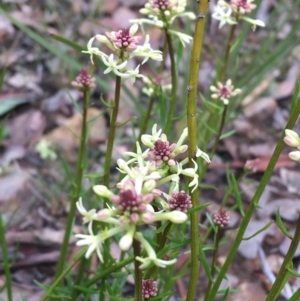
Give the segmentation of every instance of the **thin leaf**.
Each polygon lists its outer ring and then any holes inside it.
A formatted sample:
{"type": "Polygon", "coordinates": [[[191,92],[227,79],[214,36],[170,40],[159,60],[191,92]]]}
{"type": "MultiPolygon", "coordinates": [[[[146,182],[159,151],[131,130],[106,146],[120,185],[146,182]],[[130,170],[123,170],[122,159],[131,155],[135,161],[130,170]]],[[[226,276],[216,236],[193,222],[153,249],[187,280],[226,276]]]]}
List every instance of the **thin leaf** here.
{"type": "Polygon", "coordinates": [[[210,224],[214,231],[215,233],[217,230],[217,228],[211,217],[207,212],[206,215],[206,216],[210,224]]]}
{"type": "Polygon", "coordinates": [[[97,179],[102,178],[104,174],[102,173],[97,173],[95,174],[85,174],[84,177],[86,178],[93,179],[97,179]]]}
{"type": "Polygon", "coordinates": [[[162,123],[163,127],[165,127],[166,119],[166,108],[164,96],[163,92],[161,87],[160,86],[159,99],[159,103],[158,101],[159,105],[160,113],[161,125],[162,123]]]}
{"type": "Polygon", "coordinates": [[[276,213],[276,221],[278,226],[284,235],[288,237],[290,239],[294,238],[292,236],[286,228],[282,221],[280,214],[279,207],[276,213]]]}
{"type": "Polygon", "coordinates": [[[200,247],[199,252],[199,256],[201,261],[201,265],[202,264],[207,276],[210,281],[213,281],[213,276],[212,278],[210,266],[208,262],[204,251],[202,247],[200,247]]]}
{"type": "Polygon", "coordinates": [[[73,97],[70,93],[68,89],[67,91],[66,91],[70,99],[74,106],[80,114],[83,114],[82,110],[75,99],[73,97]]]}
{"type": "Polygon", "coordinates": [[[234,135],[236,131],[235,130],[231,130],[233,131],[230,131],[226,133],[225,132],[222,136],[221,134],[220,140],[227,138],[233,135],[233,133],[234,135]]]}
{"type": "Polygon", "coordinates": [[[246,238],[243,238],[243,240],[249,240],[254,237],[260,233],[264,231],[268,228],[273,224],[273,221],[271,221],[262,228],[256,232],[252,235],[246,238]]]}
{"type": "Polygon", "coordinates": [[[187,211],[187,214],[191,214],[191,213],[199,211],[204,209],[210,205],[212,204],[210,203],[206,203],[204,204],[198,205],[192,208],[187,211]]]}
{"type": "Polygon", "coordinates": [[[292,295],[292,297],[287,300],[289,301],[299,301],[300,295],[300,288],[298,288],[296,292],[292,295]]]}
{"type": "Polygon", "coordinates": [[[232,173],[231,177],[233,190],[235,195],[236,201],[240,212],[243,217],[245,216],[245,215],[244,211],[241,197],[237,182],[234,175],[232,173]]]}
{"type": "Polygon", "coordinates": [[[299,97],[300,89],[300,78],[298,78],[295,90],[292,98],[291,111],[292,113],[295,108],[299,97]]]}
{"type": "Polygon", "coordinates": [[[226,290],[226,291],[221,301],[226,301],[227,298],[229,293],[229,286],[226,290]]]}
{"type": "Polygon", "coordinates": [[[56,34],[50,34],[50,38],[51,37],[56,40],[76,50],[81,52],[82,51],[86,49],[86,47],[84,47],[71,40],[64,37],[60,35],[56,34]]]}
{"type": "Polygon", "coordinates": [[[2,86],[3,86],[5,76],[7,68],[5,65],[4,68],[3,66],[0,72],[0,91],[2,90],[2,86]]]}

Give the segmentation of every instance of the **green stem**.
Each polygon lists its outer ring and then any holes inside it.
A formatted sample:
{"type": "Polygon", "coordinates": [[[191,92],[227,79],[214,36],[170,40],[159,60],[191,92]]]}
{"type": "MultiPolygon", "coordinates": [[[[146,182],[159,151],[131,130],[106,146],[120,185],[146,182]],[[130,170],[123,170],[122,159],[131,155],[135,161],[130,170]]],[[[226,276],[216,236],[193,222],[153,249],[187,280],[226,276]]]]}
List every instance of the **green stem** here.
{"type": "Polygon", "coordinates": [[[105,160],[104,169],[104,186],[109,187],[110,174],[111,162],[113,147],[114,146],[115,134],[117,126],[117,121],[119,106],[120,97],[121,85],[121,77],[117,76],[116,75],[115,91],[114,104],[111,118],[110,122],[110,126],[107,145],[105,160]]]}
{"type": "Polygon", "coordinates": [[[224,105],[224,107],[222,115],[221,121],[218,132],[216,137],[215,142],[210,155],[211,159],[213,157],[216,151],[219,144],[220,138],[222,134],[223,129],[225,124],[227,109],[227,105],[224,105]]]}
{"type": "MultiPolygon", "coordinates": [[[[171,229],[172,225],[171,221],[170,223],[169,221],[168,224],[165,228],[163,233],[160,239],[158,247],[156,251],[156,254],[158,254],[164,247],[167,241],[168,235],[171,229]]],[[[158,269],[158,267],[156,266],[152,266],[145,274],[145,279],[157,279],[158,269]]]]}
{"type": "Polygon", "coordinates": [[[296,230],[294,236],[292,239],[290,247],[287,253],[279,271],[275,281],[265,301],[274,301],[278,296],[282,289],[282,284],[286,277],[289,272],[288,270],[291,264],[300,241],[300,216],[299,214],[296,230]]]}
{"type": "Polygon", "coordinates": [[[229,35],[228,42],[226,48],[221,71],[218,81],[223,82],[225,79],[227,68],[229,60],[230,52],[232,46],[235,30],[237,26],[235,24],[231,26],[231,30],[229,35]]]}
{"type": "Polygon", "coordinates": [[[107,268],[101,272],[97,274],[84,285],[87,287],[89,287],[98,281],[119,270],[128,264],[132,263],[134,260],[134,256],[132,256],[114,265],[107,268]]]}
{"type": "MultiPolygon", "coordinates": [[[[134,301],[142,301],[142,271],[139,267],[140,263],[136,260],[134,261],[135,279],[135,297],[134,301]]],[[[134,257],[139,256],[140,258],[141,254],[141,248],[140,243],[138,240],[134,239],[133,244],[134,253],[134,257]]]]}
{"type": "Polygon", "coordinates": [[[65,233],[61,249],[55,277],[56,278],[62,273],[66,259],[67,252],[72,229],[74,216],[75,216],[76,204],[81,194],[81,185],[83,176],[84,168],[84,163],[86,150],[87,138],[87,112],[89,104],[89,95],[90,97],[89,89],[85,89],[83,93],[84,102],[83,109],[83,118],[81,128],[80,144],[79,148],[79,152],[76,169],[75,184],[75,191],[71,203],[70,210],[68,215],[65,233]]]}
{"type": "Polygon", "coordinates": [[[142,123],[140,127],[140,131],[138,141],[141,141],[141,136],[145,133],[147,129],[148,123],[150,119],[151,114],[154,102],[156,95],[154,94],[150,97],[149,101],[148,106],[145,117],[143,119],[142,123]]]}
{"type": "MultiPolygon", "coordinates": [[[[197,125],[197,99],[198,77],[203,40],[205,24],[205,17],[203,18],[197,18],[195,28],[194,37],[190,61],[190,68],[188,86],[187,113],[188,133],[189,133],[188,142],[189,167],[193,168],[194,164],[192,158],[196,163],[197,137],[198,130],[197,125]]],[[[191,215],[191,264],[190,279],[186,301],[194,301],[198,284],[200,264],[198,256],[199,254],[200,241],[199,236],[199,217],[198,212],[193,212],[191,215]]],[[[197,15],[206,15],[208,8],[208,1],[199,1],[197,15]]],[[[194,192],[190,191],[193,208],[199,204],[198,192],[197,188],[194,192]]]]}
{"type": "Polygon", "coordinates": [[[76,286],[80,285],[84,274],[84,269],[88,261],[84,256],[80,262],[76,277],[71,293],[71,300],[75,301],[79,293],[79,290],[75,288],[76,286]]]}
{"type": "MultiPolygon", "coordinates": [[[[219,245],[221,236],[220,237],[221,232],[219,227],[217,227],[217,231],[215,241],[215,245],[214,249],[213,258],[211,266],[211,273],[212,279],[213,279],[216,271],[216,267],[218,254],[219,245]]],[[[208,280],[210,281],[209,282],[208,286],[206,290],[205,297],[204,301],[206,301],[210,293],[211,288],[213,283],[213,280],[208,280]]]]}
{"type": "Polygon", "coordinates": [[[5,227],[2,219],[2,215],[0,212],[0,241],[2,252],[4,268],[6,280],[5,283],[7,294],[7,300],[9,301],[13,301],[12,296],[11,277],[9,260],[5,234],[5,227]]]}
{"type": "MultiPolygon", "coordinates": [[[[219,78],[218,77],[218,82],[223,82],[225,78],[228,64],[229,60],[230,52],[234,37],[234,34],[236,29],[236,25],[232,25],[234,26],[231,26],[231,29],[228,40],[223,61],[222,67],[219,78]]],[[[213,123],[215,116],[215,108],[213,108],[209,116],[207,123],[209,127],[211,127],[213,123]]],[[[208,128],[205,135],[204,141],[205,141],[207,145],[210,139],[211,133],[211,132],[208,128]]],[[[215,103],[219,100],[215,98],[214,103],[215,103]]],[[[203,150],[206,151],[206,149],[203,150]]],[[[206,168],[207,170],[207,165],[206,168]]]]}
{"type": "Polygon", "coordinates": [[[168,29],[165,29],[166,36],[166,40],[168,45],[169,54],[171,62],[171,85],[172,83],[171,97],[169,110],[164,132],[167,136],[170,131],[172,126],[172,122],[174,117],[175,107],[176,101],[177,83],[177,79],[176,66],[174,50],[171,37],[169,33],[168,34],[168,29]]]}
{"type": "Polygon", "coordinates": [[[55,280],[52,284],[47,290],[40,300],[41,301],[45,301],[55,288],[55,287],[59,285],[59,284],[62,280],[71,270],[84,255],[87,249],[86,247],[84,248],[82,248],[75,256],[72,264],[67,267],[55,280]]]}
{"type": "MultiPolygon", "coordinates": [[[[258,203],[272,173],[277,161],[284,146],[283,139],[285,135],[283,132],[271,158],[267,168],[253,197],[242,221],[238,232],[224,264],[221,269],[219,273],[211,290],[211,292],[207,300],[208,301],[213,301],[217,293],[222,280],[223,280],[228,269],[235,255],[242,240],[247,227],[254,212],[258,205],[258,203]]],[[[300,113],[300,102],[298,102],[287,124],[286,129],[292,129],[300,113]]]]}

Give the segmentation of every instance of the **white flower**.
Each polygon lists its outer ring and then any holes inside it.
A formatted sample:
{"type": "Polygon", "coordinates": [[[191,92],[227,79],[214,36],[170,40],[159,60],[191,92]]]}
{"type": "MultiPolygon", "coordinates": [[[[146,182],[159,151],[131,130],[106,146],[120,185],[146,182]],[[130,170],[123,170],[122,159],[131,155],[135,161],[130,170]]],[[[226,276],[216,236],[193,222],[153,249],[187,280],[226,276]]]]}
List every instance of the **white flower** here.
{"type": "Polygon", "coordinates": [[[147,34],[144,43],[144,45],[138,45],[134,51],[132,52],[130,56],[132,57],[137,56],[145,57],[145,58],[142,63],[143,64],[150,58],[157,61],[162,61],[163,59],[162,52],[158,50],[153,50],[149,42],[150,38],[147,34]]]}
{"type": "Polygon", "coordinates": [[[193,187],[192,192],[198,187],[198,181],[199,175],[197,174],[198,168],[198,166],[196,162],[192,159],[193,162],[195,166],[194,168],[190,168],[182,169],[182,165],[180,164],[178,164],[178,167],[180,174],[183,174],[189,177],[193,178],[193,182],[192,180],[189,184],[189,187],[193,187]]]}
{"type": "Polygon", "coordinates": [[[157,124],[154,124],[152,130],[152,135],[150,135],[146,134],[142,135],[141,140],[144,145],[150,148],[152,148],[154,146],[154,142],[158,140],[160,137],[162,130],[157,131],[157,124]]]}
{"type": "Polygon", "coordinates": [[[127,64],[127,61],[125,61],[119,64],[118,65],[117,60],[114,60],[114,56],[115,55],[111,54],[108,59],[103,56],[102,57],[103,62],[108,68],[102,73],[106,74],[112,71],[117,75],[121,77],[127,77],[123,74],[125,73],[120,73],[119,70],[124,68],[127,64]]]}
{"type": "Polygon", "coordinates": [[[300,146],[300,138],[298,134],[295,131],[287,129],[285,131],[285,135],[284,142],[288,145],[292,147],[296,147],[300,146]]]}
{"type": "Polygon", "coordinates": [[[98,195],[106,198],[110,198],[113,194],[106,186],[102,185],[96,185],[94,186],[93,187],[93,191],[98,195]]]}
{"type": "Polygon", "coordinates": [[[89,53],[90,55],[90,59],[92,63],[93,64],[94,64],[93,59],[93,55],[101,56],[103,59],[103,57],[107,57],[107,55],[99,50],[98,48],[94,47],[92,47],[93,42],[95,39],[95,37],[94,37],[90,39],[87,45],[87,51],[81,51],[84,53],[89,53]]]}
{"type": "Polygon", "coordinates": [[[144,258],[138,257],[137,255],[136,260],[137,260],[143,263],[139,267],[140,269],[144,269],[146,268],[153,263],[155,265],[159,267],[165,268],[167,265],[171,265],[173,264],[178,260],[174,259],[169,261],[158,259],[154,249],[152,247],[149,243],[143,236],[140,232],[136,232],[134,236],[135,239],[141,242],[142,245],[147,253],[148,257],[144,258]]]}
{"type": "Polygon", "coordinates": [[[197,157],[202,157],[206,162],[210,163],[211,161],[208,155],[207,153],[206,155],[206,153],[202,151],[197,147],[196,156],[197,157]]]}
{"type": "Polygon", "coordinates": [[[79,212],[83,217],[83,224],[91,222],[94,220],[98,220],[97,219],[96,209],[92,209],[89,211],[87,211],[84,207],[82,203],[82,199],[81,197],[77,203],[76,201],[76,205],[79,212]]]}
{"type": "Polygon", "coordinates": [[[178,31],[172,30],[168,30],[168,33],[175,35],[180,39],[180,41],[185,48],[185,44],[189,44],[193,39],[194,38],[186,34],[182,33],[178,31]]]}
{"type": "Polygon", "coordinates": [[[93,234],[92,229],[89,229],[89,235],[82,234],[78,234],[74,236],[80,239],[76,244],[76,245],[80,246],[87,245],[89,246],[87,251],[85,255],[86,258],[89,258],[95,249],[100,261],[103,262],[103,258],[101,252],[101,250],[102,242],[111,237],[123,231],[124,231],[124,227],[114,227],[114,228],[107,230],[105,230],[101,232],[96,235],[93,234]]]}
{"type": "Polygon", "coordinates": [[[137,77],[138,78],[142,78],[145,76],[141,74],[139,74],[139,69],[140,65],[139,65],[133,70],[127,70],[126,73],[121,77],[128,79],[126,78],[130,78],[131,79],[131,83],[134,84],[137,77]]]}
{"type": "Polygon", "coordinates": [[[126,234],[123,236],[122,237],[119,242],[119,246],[122,251],[126,251],[131,247],[133,242],[133,238],[136,228],[135,226],[131,225],[128,230],[126,234]]]}
{"type": "Polygon", "coordinates": [[[263,21],[255,19],[250,18],[243,16],[240,17],[240,18],[252,24],[253,26],[252,25],[252,30],[255,31],[256,27],[256,26],[265,27],[265,23],[263,21]]]}
{"type": "Polygon", "coordinates": [[[213,18],[220,21],[219,28],[223,27],[226,23],[232,25],[238,23],[231,17],[232,11],[232,10],[230,6],[225,6],[219,4],[220,0],[216,6],[215,5],[215,10],[213,14],[212,13],[212,18],[213,18]]]}
{"type": "Polygon", "coordinates": [[[76,244],[76,245],[80,246],[87,245],[89,246],[85,255],[86,258],[89,258],[94,251],[96,250],[96,252],[98,256],[100,261],[103,262],[103,258],[101,252],[101,248],[103,240],[101,236],[101,234],[95,235],[92,234],[88,235],[81,234],[77,234],[76,237],[80,239],[76,244]]]}

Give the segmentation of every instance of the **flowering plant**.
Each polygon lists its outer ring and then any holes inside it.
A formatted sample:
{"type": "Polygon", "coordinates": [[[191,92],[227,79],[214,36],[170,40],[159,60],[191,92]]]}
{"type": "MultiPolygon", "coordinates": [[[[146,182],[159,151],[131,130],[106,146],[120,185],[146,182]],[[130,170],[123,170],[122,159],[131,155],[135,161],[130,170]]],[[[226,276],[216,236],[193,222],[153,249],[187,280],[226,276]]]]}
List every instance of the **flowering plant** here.
{"type": "MultiPolygon", "coordinates": [[[[122,181],[117,184],[119,191],[116,195],[104,185],[97,185],[92,188],[96,194],[109,200],[113,206],[99,210],[93,209],[88,211],[83,207],[82,200],[77,201],[77,207],[83,218],[83,223],[88,223],[88,234],[77,234],[76,237],[80,239],[76,244],[81,245],[89,245],[85,257],[89,257],[95,250],[102,262],[101,244],[107,239],[118,234],[124,233],[119,242],[120,250],[127,251],[131,247],[134,239],[142,245],[149,257],[144,258],[140,257],[135,258],[142,262],[140,268],[145,268],[152,264],[162,267],[174,263],[176,259],[168,261],[158,259],[155,251],[139,229],[143,225],[148,225],[158,221],[168,221],[174,223],[184,223],[187,219],[187,212],[191,205],[191,198],[183,191],[179,192],[180,180],[180,175],[194,178],[189,185],[194,191],[198,186],[197,164],[194,160],[195,168],[186,168],[182,167],[187,163],[187,158],[180,161],[175,157],[186,152],[188,147],[183,143],[189,132],[185,129],[177,142],[170,144],[165,134],[154,125],[151,135],[142,135],[142,143],[148,147],[143,153],[137,141],[137,151],[125,153],[132,158],[126,161],[120,158],[117,162],[119,172],[125,175],[122,181]],[[94,235],[92,222],[100,222],[113,226],[94,235]],[[169,194],[164,193],[161,189],[163,185],[169,185],[169,194]],[[160,204],[161,208],[153,205],[154,202],[160,204]]],[[[209,163],[209,157],[199,149],[196,156],[202,157],[209,163]]]]}

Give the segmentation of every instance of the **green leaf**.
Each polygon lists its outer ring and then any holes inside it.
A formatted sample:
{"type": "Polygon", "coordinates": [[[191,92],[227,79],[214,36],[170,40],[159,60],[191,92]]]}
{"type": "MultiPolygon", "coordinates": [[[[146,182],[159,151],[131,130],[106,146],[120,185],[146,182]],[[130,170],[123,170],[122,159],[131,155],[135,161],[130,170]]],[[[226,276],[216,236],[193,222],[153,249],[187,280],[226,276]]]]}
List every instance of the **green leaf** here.
{"type": "Polygon", "coordinates": [[[89,288],[83,286],[77,285],[73,286],[80,291],[91,294],[95,294],[99,293],[99,289],[95,289],[89,288]]]}
{"type": "MultiPolygon", "coordinates": [[[[6,96],[2,96],[2,98],[0,102],[0,116],[1,116],[7,113],[19,105],[22,104],[29,102],[30,100],[27,94],[19,94],[15,93],[17,94],[10,94],[6,96]]],[[[0,10],[1,12],[1,8],[0,10]]]]}
{"type": "Polygon", "coordinates": [[[2,68],[0,72],[0,90],[1,92],[2,88],[4,81],[5,76],[7,67],[5,66],[3,67],[2,68]]]}
{"type": "Polygon", "coordinates": [[[213,276],[212,278],[210,266],[208,262],[204,251],[202,247],[200,247],[199,250],[199,256],[204,269],[207,276],[210,281],[213,281],[213,276]]]}
{"type": "Polygon", "coordinates": [[[300,273],[298,273],[293,269],[289,268],[288,270],[290,273],[291,274],[296,277],[299,278],[300,278],[300,273]]]}
{"type": "Polygon", "coordinates": [[[298,78],[296,86],[292,99],[291,109],[291,113],[292,113],[296,106],[298,99],[300,91],[300,78],[298,78]]]}
{"type": "Polygon", "coordinates": [[[214,231],[215,233],[217,230],[217,228],[210,215],[211,214],[206,213],[206,216],[210,224],[214,231]]]}
{"type": "Polygon", "coordinates": [[[291,239],[293,238],[292,236],[286,228],[282,221],[280,214],[279,207],[276,213],[276,221],[278,226],[284,235],[291,239]]]}
{"type": "Polygon", "coordinates": [[[192,208],[187,211],[187,214],[191,214],[191,213],[199,211],[204,209],[210,205],[212,204],[210,203],[206,203],[204,204],[198,205],[192,208]]]}
{"type": "Polygon", "coordinates": [[[64,37],[60,35],[56,34],[50,34],[50,38],[51,37],[56,40],[76,50],[81,52],[82,51],[86,49],[86,47],[84,47],[71,40],[64,37]]]}
{"type": "Polygon", "coordinates": [[[229,293],[229,288],[230,290],[229,286],[226,290],[226,291],[221,301],[226,301],[229,293]]]}
{"type": "Polygon", "coordinates": [[[104,174],[102,173],[98,173],[94,174],[85,174],[84,176],[85,178],[94,179],[102,178],[104,174]]]}
{"type": "Polygon", "coordinates": [[[163,127],[165,127],[166,119],[166,106],[163,92],[161,87],[160,86],[159,95],[159,99],[158,103],[159,105],[160,113],[161,125],[162,123],[163,127]]]}
{"type": "Polygon", "coordinates": [[[264,231],[268,228],[273,224],[273,221],[271,221],[262,228],[256,232],[252,235],[246,238],[243,238],[243,240],[249,240],[254,237],[260,233],[264,231]]]}
{"type": "Polygon", "coordinates": [[[237,182],[234,175],[232,173],[231,177],[233,190],[235,195],[236,201],[240,212],[243,217],[245,216],[245,215],[244,211],[241,197],[237,182]]]}
{"type": "Polygon", "coordinates": [[[287,300],[289,301],[299,301],[300,295],[300,289],[299,287],[295,293],[294,293],[290,299],[287,300]]]}
{"type": "Polygon", "coordinates": [[[233,131],[230,131],[226,133],[225,132],[222,136],[221,134],[220,140],[227,138],[233,135],[233,133],[234,135],[236,131],[235,130],[231,130],[233,131]]]}

